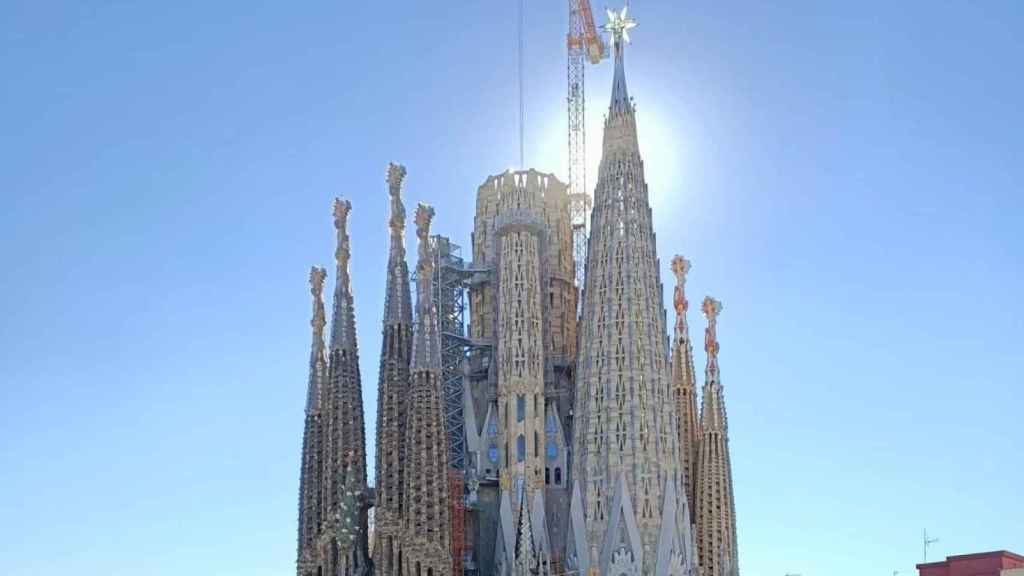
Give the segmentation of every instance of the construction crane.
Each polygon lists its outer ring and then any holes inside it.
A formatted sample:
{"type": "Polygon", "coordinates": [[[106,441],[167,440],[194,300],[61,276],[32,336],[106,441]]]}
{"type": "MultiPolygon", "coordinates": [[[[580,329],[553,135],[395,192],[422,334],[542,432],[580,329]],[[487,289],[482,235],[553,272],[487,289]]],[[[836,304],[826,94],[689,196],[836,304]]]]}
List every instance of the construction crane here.
{"type": "Polygon", "coordinates": [[[592,204],[586,186],[585,97],[585,63],[596,64],[608,56],[606,47],[595,25],[589,0],[569,0],[569,30],[567,38],[568,56],[568,127],[570,212],[573,235],[573,255],[575,263],[575,281],[579,290],[583,289],[584,270],[586,257],[588,216],[592,204]]]}

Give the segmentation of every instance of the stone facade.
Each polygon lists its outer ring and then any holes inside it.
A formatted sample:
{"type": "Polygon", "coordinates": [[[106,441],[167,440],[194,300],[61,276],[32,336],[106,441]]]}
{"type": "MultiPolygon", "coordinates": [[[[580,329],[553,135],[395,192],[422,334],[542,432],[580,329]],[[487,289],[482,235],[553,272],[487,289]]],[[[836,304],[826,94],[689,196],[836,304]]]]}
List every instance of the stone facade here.
{"type": "MultiPolygon", "coordinates": [[[[483,511],[496,517],[497,554],[481,556],[481,570],[493,569],[496,574],[508,574],[532,562],[542,575],[559,562],[564,550],[563,526],[568,514],[567,424],[571,407],[571,364],[575,351],[576,334],[574,268],[567,187],[550,174],[527,170],[493,175],[479,187],[473,239],[473,266],[491,271],[486,281],[470,285],[470,333],[473,339],[489,343],[488,365],[474,382],[467,405],[467,446],[476,476],[497,479],[499,492],[493,509],[483,511]],[[517,555],[529,549],[532,560],[527,562],[517,555]],[[516,545],[523,538],[531,540],[531,546],[516,545]],[[520,535],[526,525],[530,534],[520,535]]],[[[490,524],[481,524],[477,530],[492,530],[490,524]]]]}

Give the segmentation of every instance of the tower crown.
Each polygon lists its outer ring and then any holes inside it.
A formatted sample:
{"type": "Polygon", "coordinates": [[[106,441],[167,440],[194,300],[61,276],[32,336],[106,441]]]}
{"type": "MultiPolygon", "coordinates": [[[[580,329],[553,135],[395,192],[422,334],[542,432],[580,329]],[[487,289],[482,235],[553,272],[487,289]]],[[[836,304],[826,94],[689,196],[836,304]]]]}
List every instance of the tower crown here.
{"type": "Polygon", "coordinates": [[[355,327],[349,263],[351,254],[349,234],[347,228],[349,215],[351,211],[351,204],[348,200],[336,198],[333,205],[333,214],[337,237],[335,254],[336,266],[336,282],[333,306],[331,341],[331,350],[345,349],[354,351],[356,347],[355,327]]]}
{"type": "Polygon", "coordinates": [[[313,312],[311,322],[313,338],[310,362],[310,370],[306,409],[306,413],[319,412],[321,401],[321,382],[326,373],[327,360],[325,355],[324,334],[324,328],[326,324],[323,296],[323,288],[327,274],[326,269],[317,266],[311,267],[309,279],[311,293],[313,300],[313,312]]]}
{"type": "Polygon", "coordinates": [[[386,289],[384,324],[412,324],[412,316],[411,303],[407,284],[408,278],[408,267],[406,262],[405,239],[404,241],[406,213],[401,195],[406,169],[401,164],[390,163],[387,172],[387,180],[390,203],[390,216],[389,221],[390,241],[386,289]]]}
{"type": "Polygon", "coordinates": [[[608,23],[602,28],[610,34],[614,51],[615,65],[613,85],[610,109],[612,113],[632,111],[625,79],[624,66],[624,44],[631,42],[627,31],[637,26],[636,20],[627,16],[628,4],[618,13],[612,10],[607,10],[608,23]]]}
{"type": "Polygon", "coordinates": [[[702,410],[702,428],[707,431],[724,431],[727,427],[727,422],[722,395],[718,362],[718,354],[720,347],[717,337],[717,318],[723,307],[721,302],[707,295],[703,301],[702,310],[708,322],[705,332],[705,350],[707,354],[707,359],[702,410]]]}
{"type": "Polygon", "coordinates": [[[431,296],[431,283],[433,278],[434,266],[430,241],[430,225],[435,213],[432,207],[421,202],[416,209],[415,219],[418,241],[417,288],[417,316],[414,334],[411,369],[440,370],[440,348],[438,318],[431,296]]]}

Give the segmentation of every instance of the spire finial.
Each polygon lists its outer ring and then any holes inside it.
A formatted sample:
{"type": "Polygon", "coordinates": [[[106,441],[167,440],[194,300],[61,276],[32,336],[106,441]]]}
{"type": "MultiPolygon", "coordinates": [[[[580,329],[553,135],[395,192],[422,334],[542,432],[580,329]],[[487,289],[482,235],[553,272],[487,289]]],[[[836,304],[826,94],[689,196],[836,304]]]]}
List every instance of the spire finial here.
{"type": "Polygon", "coordinates": [[[685,297],[685,291],[686,277],[692,266],[690,261],[681,255],[675,255],[671,264],[671,269],[676,277],[677,283],[675,290],[674,306],[678,315],[684,315],[688,308],[688,302],[685,297]]]}
{"type": "Polygon", "coordinates": [[[313,318],[311,323],[314,329],[319,329],[321,333],[326,322],[324,312],[323,295],[323,289],[327,274],[326,269],[321,267],[313,266],[310,271],[309,279],[311,294],[313,296],[314,310],[313,318]]]}
{"type": "Polygon", "coordinates": [[[424,203],[419,203],[415,215],[416,231],[419,242],[418,250],[419,262],[419,266],[427,265],[432,267],[429,243],[430,224],[435,213],[433,207],[424,203]]]}
{"type": "Polygon", "coordinates": [[[436,312],[431,296],[431,288],[434,266],[430,244],[430,226],[435,210],[427,204],[419,203],[415,215],[416,231],[418,239],[417,292],[417,317],[412,350],[411,368],[414,372],[418,369],[440,369],[440,345],[436,312]]]}
{"type": "Polygon", "coordinates": [[[393,240],[397,237],[401,237],[405,227],[405,219],[406,215],[404,205],[401,199],[401,194],[403,182],[406,172],[405,168],[402,164],[389,163],[387,174],[387,181],[389,189],[389,194],[391,202],[391,213],[389,224],[393,240]]]}
{"type": "Polygon", "coordinates": [[[390,239],[388,263],[384,320],[385,324],[399,324],[412,325],[412,305],[409,293],[409,285],[408,266],[406,262],[405,234],[406,220],[406,210],[401,196],[406,170],[402,164],[388,163],[386,178],[390,203],[390,214],[388,224],[390,231],[390,239]]]}
{"type": "Polygon", "coordinates": [[[608,19],[608,23],[603,26],[603,29],[611,34],[613,45],[620,50],[623,39],[626,43],[632,42],[627,31],[637,26],[637,20],[627,17],[628,7],[628,2],[618,14],[614,10],[606,9],[608,19]]]}
{"type": "Polygon", "coordinates": [[[710,296],[706,296],[702,305],[702,310],[708,321],[708,326],[706,330],[705,343],[705,349],[708,353],[709,358],[709,362],[716,357],[719,350],[719,344],[717,340],[717,317],[720,313],[723,307],[721,302],[715,299],[710,296]]]}
{"type": "Polygon", "coordinates": [[[625,112],[631,110],[625,79],[624,66],[624,43],[630,43],[628,31],[637,25],[635,20],[627,16],[628,4],[618,13],[613,10],[607,10],[608,22],[601,28],[610,34],[615,57],[615,63],[611,107],[612,112],[625,112]]]}
{"type": "Polygon", "coordinates": [[[310,363],[310,373],[307,394],[306,412],[311,413],[319,410],[320,406],[321,382],[326,370],[326,360],[324,352],[324,331],[326,320],[323,296],[323,288],[327,273],[326,269],[314,266],[310,269],[309,280],[313,304],[313,313],[310,324],[313,330],[310,363]]]}
{"type": "Polygon", "coordinates": [[[346,265],[350,256],[350,249],[349,238],[347,228],[348,217],[351,210],[351,202],[345,199],[336,198],[333,207],[334,224],[337,231],[337,246],[335,254],[336,262],[339,267],[346,265]]]}

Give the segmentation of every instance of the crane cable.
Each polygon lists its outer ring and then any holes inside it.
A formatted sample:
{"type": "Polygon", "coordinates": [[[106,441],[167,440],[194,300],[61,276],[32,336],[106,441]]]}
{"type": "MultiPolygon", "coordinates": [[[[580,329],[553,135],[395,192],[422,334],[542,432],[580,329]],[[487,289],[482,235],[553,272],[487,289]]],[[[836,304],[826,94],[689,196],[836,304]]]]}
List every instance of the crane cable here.
{"type": "Polygon", "coordinates": [[[524,4],[525,0],[519,0],[518,37],[518,60],[519,116],[519,165],[521,170],[525,170],[524,147],[524,135],[525,113],[524,90],[524,70],[523,57],[524,35],[524,4]]]}

